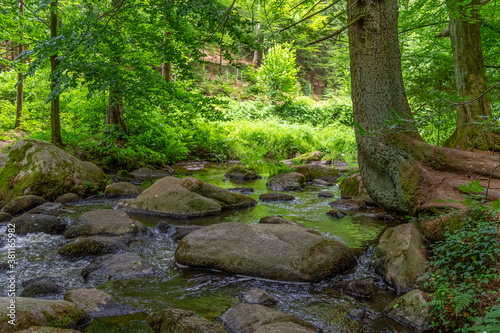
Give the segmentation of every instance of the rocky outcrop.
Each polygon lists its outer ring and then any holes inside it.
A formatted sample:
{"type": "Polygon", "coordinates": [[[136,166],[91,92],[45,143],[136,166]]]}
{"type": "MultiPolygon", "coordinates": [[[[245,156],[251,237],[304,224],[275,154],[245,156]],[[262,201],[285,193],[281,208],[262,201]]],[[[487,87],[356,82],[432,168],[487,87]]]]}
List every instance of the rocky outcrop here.
{"type": "Polygon", "coordinates": [[[65,238],[73,238],[85,236],[139,236],[144,235],[147,231],[147,227],[141,223],[130,218],[127,213],[119,210],[107,209],[101,209],[103,210],[90,211],[79,216],[68,228],[65,233],[65,238]]]}
{"type": "Polygon", "coordinates": [[[305,177],[306,181],[312,181],[316,179],[325,181],[330,182],[335,182],[338,177],[338,172],[335,168],[327,166],[316,164],[307,164],[305,165],[300,165],[295,168],[295,172],[302,174],[305,177]]]}
{"type": "Polygon", "coordinates": [[[239,193],[235,193],[191,177],[187,177],[180,179],[173,177],[166,177],[156,182],[135,199],[120,200],[118,208],[128,211],[180,219],[186,219],[209,215],[218,215],[224,210],[236,209],[254,206],[258,203],[253,199],[239,193]]]}
{"type": "Polygon", "coordinates": [[[384,313],[389,317],[405,325],[409,326],[419,332],[431,331],[430,326],[432,322],[431,307],[426,304],[425,294],[417,289],[411,291],[404,295],[396,299],[385,308],[384,313]]]}
{"type": "Polygon", "coordinates": [[[125,252],[127,248],[127,241],[126,237],[109,237],[93,236],[91,237],[79,238],[67,244],[59,249],[59,254],[68,258],[76,259],[94,256],[101,256],[107,254],[113,254],[125,252]]]}
{"type": "Polygon", "coordinates": [[[299,330],[283,331],[281,327],[280,330],[270,330],[273,328],[265,326],[275,325],[290,324],[295,324],[291,327],[299,326],[305,330],[303,332],[311,333],[314,332],[320,332],[322,331],[313,325],[297,317],[283,313],[262,305],[254,304],[240,303],[230,308],[219,317],[218,316],[218,321],[223,324],[226,329],[230,332],[239,333],[253,333],[260,329],[260,332],[277,332],[281,333],[302,332],[299,330]]]}
{"type": "Polygon", "coordinates": [[[422,276],[426,270],[426,259],[422,238],[418,230],[411,224],[403,224],[392,228],[388,228],[381,237],[377,246],[374,251],[375,257],[375,271],[382,276],[386,282],[396,290],[398,294],[405,293],[413,289],[418,278],[422,276]]]}
{"type": "Polygon", "coordinates": [[[65,300],[76,304],[86,311],[90,315],[93,317],[102,317],[117,316],[140,312],[138,309],[125,305],[123,305],[118,302],[110,295],[103,291],[95,289],[74,289],[66,292],[64,296],[65,300]]]}
{"type": "Polygon", "coordinates": [[[208,333],[222,333],[226,331],[218,324],[212,322],[202,317],[198,316],[195,312],[178,309],[165,309],[152,314],[147,318],[147,322],[151,327],[155,333],[208,333]]]}
{"type": "Polygon", "coordinates": [[[49,300],[19,297],[12,298],[4,297],[0,297],[0,332],[5,333],[15,332],[20,330],[27,329],[32,326],[39,326],[63,328],[75,328],[89,321],[90,319],[86,312],[82,308],[75,304],[70,302],[58,300],[49,300]],[[12,307],[14,303],[15,311],[15,325],[9,324],[10,316],[12,307]]]}
{"type": "Polygon", "coordinates": [[[335,240],[319,235],[315,231],[302,227],[286,224],[259,224],[253,225],[231,222],[211,225],[191,233],[180,241],[175,253],[175,258],[178,263],[196,268],[204,268],[219,269],[227,272],[277,280],[294,281],[319,281],[350,268],[355,264],[355,258],[352,251],[345,245],[335,240]]]}
{"type": "Polygon", "coordinates": [[[292,172],[288,173],[275,175],[268,179],[267,184],[266,184],[269,189],[276,190],[290,191],[301,190],[304,186],[306,181],[305,177],[301,174],[296,172],[292,172]]]}
{"type": "Polygon", "coordinates": [[[141,194],[145,190],[140,187],[131,183],[123,182],[112,184],[107,186],[104,192],[105,197],[110,198],[135,198],[141,194]]]}
{"type": "Polygon", "coordinates": [[[107,179],[103,171],[93,163],[83,162],[68,154],[54,145],[42,141],[31,139],[26,139],[16,143],[10,150],[8,161],[0,171],[0,205],[22,195],[37,195],[49,200],[54,200],[59,196],[68,192],[74,192],[84,196],[102,191],[106,185],[107,179]]]}
{"type": "Polygon", "coordinates": [[[15,224],[15,233],[23,235],[30,233],[41,232],[48,234],[58,235],[64,233],[66,229],[66,223],[63,219],[55,217],[51,215],[35,214],[26,214],[13,219],[11,223],[15,224]]]}
{"type": "Polygon", "coordinates": [[[235,164],[225,175],[225,177],[230,179],[245,180],[253,180],[262,178],[258,173],[251,169],[248,169],[242,166],[236,165],[235,164]]]}
{"type": "Polygon", "coordinates": [[[266,194],[261,194],[259,197],[259,201],[266,202],[281,202],[292,201],[296,198],[292,196],[292,195],[280,193],[264,193],[266,194]]]}
{"type": "Polygon", "coordinates": [[[25,213],[32,209],[41,205],[47,201],[45,199],[39,196],[33,195],[26,195],[22,196],[16,198],[3,207],[2,211],[7,213],[13,216],[25,213]]]}
{"type": "Polygon", "coordinates": [[[109,280],[119,280],[139,278],[154,276],[158,273],[150,264],[136,254],[125,252],[125,253],[105,255],[97,258],[84,268],[81,273],[86,282],[103,282],[109,280]]]}

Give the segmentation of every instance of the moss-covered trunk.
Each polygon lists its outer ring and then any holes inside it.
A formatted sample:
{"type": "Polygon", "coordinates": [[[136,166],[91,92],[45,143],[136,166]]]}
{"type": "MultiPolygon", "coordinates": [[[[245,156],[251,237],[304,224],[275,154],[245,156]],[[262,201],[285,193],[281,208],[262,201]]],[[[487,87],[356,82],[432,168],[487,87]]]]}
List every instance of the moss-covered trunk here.
{"type": "MultiPolygon", "coordinates": [[[[479,12],[480,0],[472,0],[469,4],[464,5],[455,0],[447,0],[450,18],[450,37],[454,60],[454,68],[457,92],[460,97],[467,99],[471,99],[481,95],[487,89],[487,85],[482,48],[481,29],[481,18],[479,12]]],[[[485,117],[492,116],[489,98],[485,95],[471,103],[458,106],[456,121],[456,129],[450,138],[446,141],[445,145],[451,148],[466,150],[477,148],[481,150],[487,150],[494,148],[496,144],[490,130],[481,125],[473,123],[483,121],[485,117]]]]}
{"type": "MultiPolygon", "coordinates": [[[[435,199],[461,200],[459,186],[479,178],[485,187],[492,169],[499,163],[497,158],[453,149],[431,146],[425,143],[411,123],[413,119],[406,97],[402,76],[397,26],[398,18],[398,9],[397,0],[348,0],[349,22],[358,20],[349,27],[349,36],[352,94],[354,120],[359,126],[356,136],[360,171],[365,188],[372,199],[381,206],[388,209],[405,213],[414,213],[419,210],[426,210],[448,206],[459,206],[459,204],[439,202],[435,199]]],[[[500,193],[489,191],[492,197],[500,197],[500,193]]],[[[497,172],[492,178],[500,178],[497,172]]]]}

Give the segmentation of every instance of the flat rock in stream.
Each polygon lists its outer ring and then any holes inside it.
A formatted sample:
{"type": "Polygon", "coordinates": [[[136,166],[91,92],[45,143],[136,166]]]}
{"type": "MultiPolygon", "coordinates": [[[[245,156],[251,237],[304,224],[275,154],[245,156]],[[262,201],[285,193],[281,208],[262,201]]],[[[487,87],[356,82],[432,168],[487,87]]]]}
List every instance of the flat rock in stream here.
{"type": "Polygon", "coordinates": [[[239,165],[234,165],[224,176],[230,179],[245,180],[253,180],[262,178],[258,173],[251,169],[249,169],[239,165]]]}
{"type": "Polygon", "coordinates": [[[125,252],[125,253],[105,255],[97,258],[82,270],[81,274],[87,283],[94,282],[104,282],[108,280],[119,280],[141,278],[155,276],[157,273],[156,269],[139,256],[133,253],[125,252]]]}
{"type": "Polygon", "coordinates": [[[332,193],[328,191],[325,190],[321,191],[318,195],[318,197],[329,198],[331,198],[335,197],[333,193],[332,193]]]}
{"type": "Polygon", "coordinates": [[[107,186],[104,192],[104,196],[107,198],[135,198],[141,194],[144,190],[144,189],[136,185],[126,182],[121,182],[113,184],[107,186]]]}
{"type": "Polygon", "coordinates": [[[248,291],[240,293],[238,296],[242,302],[252,304],[258,304],[266,306],[273,306],[279,303],[277,299],[265,291],[259,288],[255,288],[248,291]]]}
{"type": "Polygon", "coordinates": [[[63,219],[55,217],[51,215],[37,214],[26,214],[13,219],[10,223],[15,224],[15,233],[23,235],[30,233],[41,232],[48,234],[56,235],[63,234],[66,229],[66,223],[63,219]]]}
{"type": "Polygon", "coordinates": [[[259,197],[259,201],[266,202],[283,202],[292,201],[296,198],[295,197],[291,195],[282,193],[264,193],[266,194],[261,194],[259,197]]]}
{"type": "Polygon", "coordinates": [[[252,193],[254,192],[254,188],[250,187],[237,187],[235,188],[230,188],[227,190],[241,193],[252,193]]]}
{"type": "Polygon", "coordinates": [[[214,323],[207,319],[199,316],[195,312],[179,309],[163,309],[165,310],[158,311],[148,316],[147,321],[155,333],[222,333],[226,331],[218,324],[214,323]]]}
{"type": "Polygon", "coordinates": [[[65,193],[57,198],[56,201],[57,202],[62,204],[66,204],[78,202],[81,199],[79,195],[74,193],[65,193]]]}
{"type": "Polygon", "coordinates": [[[47,298],[54,299],[59,297],[63,295],[65,290],[63,286],[60,285],[53,282],[47,281],[36,281],[27,285],[23,290],[20,295],[22,297],[43,298],[47,298]]]}
{"type": "Polygon", "coordinates": [[[102,210],[90,211],[79,216],[67,229],[64,236],[67,238],[73,238],[85,236],[124,236],[128,235],[133,236],[139,236],[144,235],[147,231],[147,227],[140,222],[137,221],[130,218],[127,213],[119,210],[109,209],[100,209],[102,210]]]}
{"type": "Polygon", "coordinates": [[[171,177],[166,177],[156,182],[135,199],[121,200],[118,205],[119,208],[131,212],[161,216],[179,219],[187,219],[210,215],[218,215],[224,210],[236,209],[250,207],[256,205],[257,201],[239,193],[235,193],[208,183],[202,181],[192,177],[186,177],[182,179],[171,177]]]}
{"type": "Polygon", "coordinates": [[[418,332],[424,332],[433,330],[430,326],[432,322],[432,307],[426,304],[425,294],[422,291],[415,289],[400,297],[394,300],[385,308],[384,312],[388,317],[393,319],[416,330],[418,332]]]}
{"type": "Polygon", "coordinates": [[[316,179],[321,180],[328,182],[335,182],[338,177],[338,171],[333,167],[316,164],[308,164],[304,165],[300,165],[295,168],[295,172],[302,174],[305,177],[306,181],[312,181],[316,179]]]}
{"type": "Polygon", "coordinates": [[[363,210],[367,208],[367,204],[364,200],[354,199],[340,199],[333,202],[330,202],[328,205],[335,208],[352,211],[358,211],[363,210]]]}
{"type": "MultiPolygon", "coordinates": [[[[259,332],[294,333],[303,333],[323,332],[319,328],[297,317],[283,313],[262,305],[254,304],[240,303],[230,308],[216,319],[230,332],[235,333],[252,333],[257,332],[260,328],[259,332]],[[288,331],[284,330],[283,324],[293,324],[294,330],[288,331]],[[281,328],[277,331],[275,327],[267,327],[265,326],[275,325],[281,328]],[[299,328],[295,327],[296,324],[299,328]]],[[[290,325],[285,325],[285,327],[290,328],[290,325]]]]}
{"type": "Polygon", "coordinates": [[[276,280],[312,282],[322,280],[346,270],[354,266],[356,262],[353,252],[345,245],[335,240],[319,235],[315,231],[302,227],[285,224],[246,224],[233,222],[207,226],[188,235],[180,241],[175,253],[175,258],[178,263],[195,268],[219,269],[230,273],[239,274],[276,280]]]}
{"type": "Polygon", "coordinates": [[[175,241],[179,241],[187,235],[192,232],[200,229],[204,227],[202,226],[192,225],[188,225],[176,226],[172,225],[167,222],[161,221],[163,222],[159,222],[156,226],[157,229],[167,234],[175,241]]]}
{"type": "Polygon", "coordinates": [[[266,185],[270,189],[275,190],[290,191],[294,191],[301,190],[305,186],[306,178],[302,174],[295,172],[289,172],[291,173],[279,174],[275,175],[269,178],[266,185]]]}
{"type": "Polygon", "coordinates": [[[29,328],[32,326],[42,326],[55,327],[69,329],[75,328],[88,322],[90,318],[82,308],[75,304],[70,302],[59,300],[49,300],[19,297],[12,298],[6,297],[0,297],[0,332],[5,333],[10,333],[29,328]],[[11,319],[8,315],[10,312],[9,305],[10,307],[13,300],[15,303],[15,326],[8,323],[11,319]]]}
{"type": "Polygon", "coordinates": [[[112,296],[101,290],[95,289],[74,289],[66,292],[64,296],[65,300],[76,304],[86,311],[90,315],[93,317],[104,317],[117,316],[141,312],[141,311],[130,306],[124,305],[116,301],[112,296]]]}
{"type": "Polygon", "coordinates": [[[62,206],[60,203],[52,202],[47,202],[39,206],[28,211],[28,214],[38,214],[51,215],[55,214],[60,210],[62,206]]]}
{"type": "Polygon", "coordinates": [[[168,176],[172,176],[172,173],[165,171],[161,170],[157,170],[149,167],[143,167],[138,169],[131,172],[131,176],[132,175],[137,179],[144,181],[151,180],[159,178],[163,178],[168,176]]]}

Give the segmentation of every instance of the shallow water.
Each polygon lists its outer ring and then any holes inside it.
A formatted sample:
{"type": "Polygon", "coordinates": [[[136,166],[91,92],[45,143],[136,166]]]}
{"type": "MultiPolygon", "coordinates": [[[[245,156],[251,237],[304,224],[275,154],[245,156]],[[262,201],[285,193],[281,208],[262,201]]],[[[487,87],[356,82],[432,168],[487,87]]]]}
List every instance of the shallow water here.
{"type": "MultiPolygon", "coordinates": [[[[281,301],[276,308],[281,311],[296,315],[322,328],[327,332],[412,332],[409,329],[385,317],[382,311],[396,296],[372,270],[372,251],[368,250],[358,260],[358,264],[354,270],[332,280],[317,284],[303,283],[288,283],[262,280],[243,276],[236,276],[208,270],[194,270],[178,266],[173,259],[175,244],[168,236],[156,230],[150,238],[131,244],[130,251],[138,254],[163,272],[161,276],[155,278],[108,282],[97,287],[108,292],[123,303],[142,309],[147,313],[169,307],[192,310],[205,317],[214,319],[231,306],[239,302],[237,295],[241,292],[258,287],[270,292],[281,301]],[[364,278],[374,280],[378,292],[369,300],[352,298],[332,288],[332,283],[339,279],[364,278]],[[349,319],[346,314],[350,309],[367,308],[365,318],[359,322],[349,319]]],[[[255,207],[234,212],[226,212],[216,217],[207,217],[184,221],[149,216],[131,215],[136,219],[153,228],[159,221],[167,221],[175,225],[191,224],[204,225],[226,222],[258,223],[259,218],[270,215],[281,215],[343,242],[352,248],[369,248],[388,225],[384,222],[376,220],[372,214],[351,214],[338,221],[325,214],[331,209],[327,204],[336,198],[317,198],[319,191],[326,189],[339,196],[338,186],[326,187],[310,184],[303,191],[286,192],[296,197],[295,201],[283,203],[260,203],[255,207]]],[[[62,236],[51,236],[43,234],[32,234],[18,238],[17,253],[19,271],[18,280],[22,281],[41,276],[54,276],[66,289],[92,287],[85,284],[80,275],[81,271],[91,260],[67,261],[57,254],[58,248],[66,242],[62,236]]],[[[201,169],[207,165],[199,163],[184,165],[195,172],[193,176],[224,188],[247,186],[253,187],[256,191],[249,195],[256,200],[260,194],[268,192],[265,179],[242,183],[223,180],[227,166],[219,166],[201,169]]],[[[86,332],[152,332],[145,321],[146,315],[141,313],[134,315],[95,319],[88,328],[86,332]]],[[[65,208],[58,214],[71,220],[87,211],[113,207],[117,201],[96,197],[65,208]]],[[[5,255],[6,248],[1,248],[0,257],[5,255]]],[[[2,296],[6,296],[6,291],[2,290],[2,296]]],[[[0,234],[6,232],[2,227],[0,234]]]]}

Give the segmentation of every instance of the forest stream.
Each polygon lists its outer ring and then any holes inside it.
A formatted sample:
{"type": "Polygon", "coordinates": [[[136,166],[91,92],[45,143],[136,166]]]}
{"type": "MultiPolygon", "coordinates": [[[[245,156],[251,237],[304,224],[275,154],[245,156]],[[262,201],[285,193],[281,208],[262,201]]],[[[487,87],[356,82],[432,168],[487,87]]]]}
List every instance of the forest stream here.
{"type": "MultiPolygon", "coordinates": [[[[338,185],[327,187],[309,183],[304,190],[286,192],[297,198],[291,202],[271,203],[260,202],[256,207],[235,211],[226,211],[222,215],[188,220],[177,220],[134,214],[130,216],[154,230],[149,237],[131,244],[129,251],[138,254],[162,272],[159,277],[108,282],[95,286],[85,283],[80,274],[81,270],[89,264],[90,260],[69,261],[58,254],[58,248],[66,243],[64,237],[37,233],[19,237],[16,250],[18,254],[19,280],[24,281],[46,275],[53,277],[67,289],[96,287],[114,296],[119,302],[143,310],[138,314],[93,319],[85,332],[153,332],[146,322],[147,315],[152,312],[171,307],[192,310],[204,317],[214,319],[231,306],[239,302],[238,293],[259,287],[279,299],[276,309],[299,317],[321,328],[326,332],[412,332],[408,328],[384,316],[383,309],[397,296],[372,269],[373,246],[389,223],[383,220],[377,220],[374,213],[352,213],[341,219],[334,219],[326,214],[331,208],[326,204],[341,196],[338,185]],[[177,245],[168,235],[154,227],[161,221],[174,225],[198,225],[202,226],[226,222],[257,223],[259,219],[270,215],[280,215],[342,242],[354,249],[362,249],[355,268],[330,280],[319,283],[291,283],[266,280],[243,276],[237,276],[209,270],[197,270],[178,266],[173,257],[177,245]],[[373,281],[377,292],[370,298],[353,298],[335,289],[333,285],[337,280],[362,279],[373,281]],[[362,320],[356,321],[346,316],[349,310],[366,308],[366,314],[362,320]],[[336,198],[320,198],[317,193],[325,189],[334,194],[336,198]]],[[[224,175],[228,165],[201,163],[189,163],[183,165],[192,176],[223,188],[246,186],[254,188],[250,196],[256,200],[260,194],[274,192],[266,189],[266,178],[253,181],[235,181],[225,179],[224,175]]],[[[64,205],[58,216],[71,220],[88,211],[113,208],[118,202],[98,196],[72,204],[64,205]]],[[[1,235],[5,233],[6,225],[0,228],[1,235]]],[[[7,248],[2,247],[0,253],[3,257],[7,248]]],[[[2,296],[6,296],[6,290],[2,290],[2,296]]]]}

